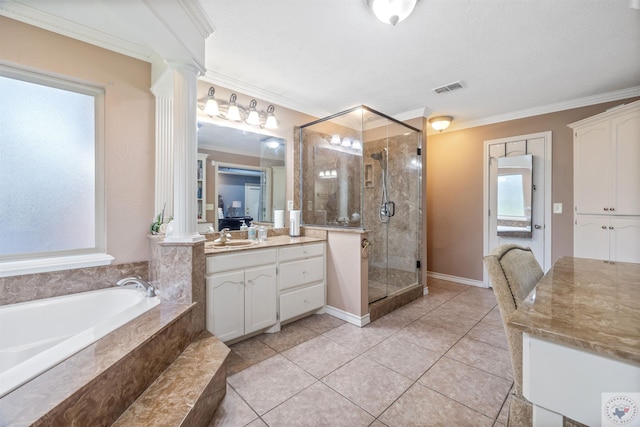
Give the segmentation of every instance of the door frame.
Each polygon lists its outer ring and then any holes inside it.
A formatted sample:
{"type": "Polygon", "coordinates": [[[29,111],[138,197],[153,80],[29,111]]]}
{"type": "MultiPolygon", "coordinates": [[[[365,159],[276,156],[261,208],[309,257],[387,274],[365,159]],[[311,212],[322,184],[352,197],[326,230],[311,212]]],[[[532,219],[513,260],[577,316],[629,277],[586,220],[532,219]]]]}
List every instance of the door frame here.
{"type": "MultiPolygon", "coordinates": [[[[550,131],[536,133],[489,140],[484,140],[483,159],[483,256],[488,255],[493,248],[490,248],[489,229],[489,146],[494,144],[507,143],[505,142],[528,140],[540,138],[544,138],[544,160],[545,170],[544,201],[545,205],[544,214],[544,262],[543,271],[546,273],[551,266],[552,228],[552,132],[550,131]]],[[[486,288],[490,286],[488,272],[483,265],[483,282],[486,288]]]]}

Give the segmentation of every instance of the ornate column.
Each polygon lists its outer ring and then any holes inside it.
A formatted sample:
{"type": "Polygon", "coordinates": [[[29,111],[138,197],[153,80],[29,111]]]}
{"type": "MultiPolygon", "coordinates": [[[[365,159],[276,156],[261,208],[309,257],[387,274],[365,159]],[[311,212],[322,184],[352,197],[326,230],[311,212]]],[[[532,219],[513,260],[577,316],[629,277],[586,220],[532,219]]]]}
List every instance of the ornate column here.
{"type": "Polygon", "coordinates": [[[173,70],[167,69],[154,84],[151,89],[156,98],[156,111],[155,115],[156,123],[155,184],[155,194],[154,215],[158,214],[165,208],[165,221],[167,222],[168,218],[173,216],[173,188],[174,182],[173,173],[173,70]]]}
{"type": "Polygon", "coordinates": [[[206,239],[197,232],[196,190],[197,134],[197,79],[200,69],[192,62],[168,62],[168,66],[173,70],[173,151],[174,203],[173,210],[174,214],[173,233],[166,236],[165,242],[196,242],[206,239]]]}

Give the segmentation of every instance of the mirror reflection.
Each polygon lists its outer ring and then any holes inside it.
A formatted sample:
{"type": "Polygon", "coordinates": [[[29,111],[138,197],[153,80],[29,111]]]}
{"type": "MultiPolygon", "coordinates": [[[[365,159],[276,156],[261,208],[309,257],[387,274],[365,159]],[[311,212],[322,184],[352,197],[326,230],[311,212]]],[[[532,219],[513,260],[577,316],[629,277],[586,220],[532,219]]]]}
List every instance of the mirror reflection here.
{"type": "Polygon", "coordinates": [[[242,223],[273,223],[273,210],[284,210],[285,202],[285,161],[286,141],[281,138],[200,121],[198,125],[198,153],[204,164],[203,179],[206,183],[205,189],[202,193],[206,199],[202,204],[206,206],[205,213],[198,219],[200,231],[220,230],[225,227],[234,230],[240,229],[242,223]]]}
{"type": "Polygon", "coordinates": [[[521,155],[523,156],[502,157],[498,158],[497,201],[497,235],[502,236],[521,237],[528,238],[532,237],[532,220],[531,215],[532,209],[532,155],[521,155]]]}

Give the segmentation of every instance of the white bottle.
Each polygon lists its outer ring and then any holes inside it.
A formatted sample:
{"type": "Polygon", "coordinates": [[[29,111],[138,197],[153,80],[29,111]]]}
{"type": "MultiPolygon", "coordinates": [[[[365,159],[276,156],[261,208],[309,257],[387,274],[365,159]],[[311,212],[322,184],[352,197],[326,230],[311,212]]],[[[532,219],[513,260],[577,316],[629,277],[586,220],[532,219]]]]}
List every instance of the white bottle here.
{"type": "Polygon", "coordinates": [[[254,241],[258,240],[257,239],[257,227],[251,224],[250,224],[248,228],[248,239],[254,241]]]}
{"type": "Polygon", "coordinates": [[[264,226],[260,226],[258,229],[258,240],[262,242],[267,240],[267,230],[264,226]]]}

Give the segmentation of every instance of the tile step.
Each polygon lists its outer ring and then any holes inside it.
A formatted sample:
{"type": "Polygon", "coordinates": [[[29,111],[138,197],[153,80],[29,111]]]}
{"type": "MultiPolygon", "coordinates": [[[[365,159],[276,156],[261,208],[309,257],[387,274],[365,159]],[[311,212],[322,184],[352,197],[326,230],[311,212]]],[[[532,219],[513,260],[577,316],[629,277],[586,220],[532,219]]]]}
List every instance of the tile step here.
{"type": "Polygon", "coordinates": [[[178,426],[207,426],[226,392],[226,362],[230,349],[205,329],[116,421],[111,427],[160,426],[173,427],[178,426]]]}

